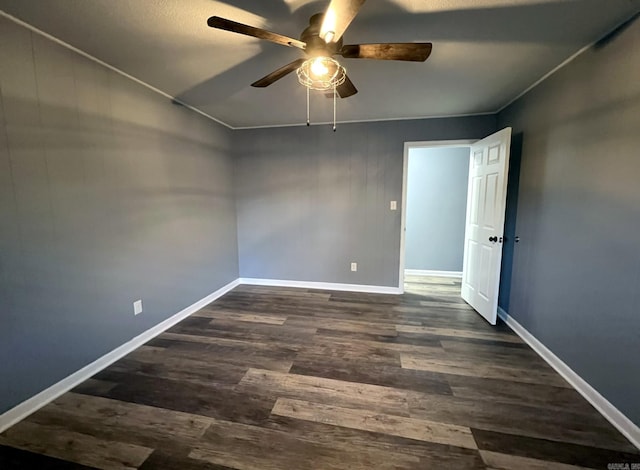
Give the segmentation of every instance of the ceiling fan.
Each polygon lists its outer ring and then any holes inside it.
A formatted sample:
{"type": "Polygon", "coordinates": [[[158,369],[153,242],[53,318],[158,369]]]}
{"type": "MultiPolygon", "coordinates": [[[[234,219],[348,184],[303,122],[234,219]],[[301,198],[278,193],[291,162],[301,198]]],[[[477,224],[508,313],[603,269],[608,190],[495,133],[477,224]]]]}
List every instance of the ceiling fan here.
{"type": "Polygon", "coordinates": [[[302,32],[299,40],[216,16],[209,17],[207,24],[211,27],[247,35],[304,51],[307,57],[298,59],[280,68],[251,84],[254,87],[267,87],[295,70],[298,74],[300,82],[309,88],[320,90],[332,90],[343,99],[358,93],[357,89],[346,74],[345,69],[331,56],[338,55],[348,59],[366,59],[411,61],[424,62],[429,56],[432,49],[432,43],[393,43],[344,45],[342,36],[366,0],[331,0],[326,12],[313,15],[310,19],[308,27],[302,32]]]}

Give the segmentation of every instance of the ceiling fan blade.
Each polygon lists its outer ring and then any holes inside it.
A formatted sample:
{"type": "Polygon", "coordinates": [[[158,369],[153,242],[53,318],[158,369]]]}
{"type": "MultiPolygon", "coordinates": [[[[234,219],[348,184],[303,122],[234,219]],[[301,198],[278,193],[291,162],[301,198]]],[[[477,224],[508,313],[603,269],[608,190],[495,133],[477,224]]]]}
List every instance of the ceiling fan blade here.
{"type": "Polygon", "coordinates": [[[383,60],[391,60],[414,61],[423,62],[430,56],[432,49],[432,43],[387,43],[385,44],[368,44],[344,45],[339,53],[346,58],[359,58],[383,60]]]}
{"type": "Polygon", "coordinates": [[[351,96],[357,93],[358,91],[354,85],[351,81],[348,76],[345,76],[345,81],[340,85],[336,87],[336,91],[341,98],[346,98],[351,96]]]}
{"type": "Polygon", "coordinates": [[[322,25],[320,31],[320,37],[324,39],[327,43],[332,42],[337,42],[342,36],[347,28],[355,17],[366,0],[331,0],[331,1],[325,13],[322,25]]]}
{"type": "Polygon", "coordinates": [[[304,50],[306,46],[305,42],[275,33],[263,29],[250,26],[227,19],[215,16],[213,16],[208,19],[207,23],[210,27],[224,30],[246,35],[273,42],[281,45],[299,48],[304,50]]]}
{"type": "Polygon", "coordinates": [[[306,59],[298,59],[278,69],[255,82],[250,85],[256,87],[266,87],[270,85],[276,81],[282,78],[298,68],[306,59]]]}

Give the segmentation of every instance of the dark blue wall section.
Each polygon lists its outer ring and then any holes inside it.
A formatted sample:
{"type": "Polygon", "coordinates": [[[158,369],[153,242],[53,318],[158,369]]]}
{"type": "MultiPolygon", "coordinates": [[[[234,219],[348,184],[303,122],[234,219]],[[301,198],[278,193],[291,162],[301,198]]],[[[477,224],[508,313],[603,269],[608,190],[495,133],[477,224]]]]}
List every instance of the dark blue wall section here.
{"type": "Polygon", "coordinates": [[[501,113],[499,119],[500,127],[509,126],[523,135],[516,229],[521,241],[515,246],[510,296],[507,311],[522,325],[629,418],[640,426],[640,287],[640,79],[640,21],[636,21],[581,55],[501,113]]]}
{"type": "Polygon", "coordinates": [[[4,412],[238,277],[236,224],[232,185],[233,167],[229,149],[231,131],[184,108],[172,105],[169,100],[0,16],[0,413],[4,412]],[[134,317],[132,302],[143,299],[144,313],[134,317]]]}

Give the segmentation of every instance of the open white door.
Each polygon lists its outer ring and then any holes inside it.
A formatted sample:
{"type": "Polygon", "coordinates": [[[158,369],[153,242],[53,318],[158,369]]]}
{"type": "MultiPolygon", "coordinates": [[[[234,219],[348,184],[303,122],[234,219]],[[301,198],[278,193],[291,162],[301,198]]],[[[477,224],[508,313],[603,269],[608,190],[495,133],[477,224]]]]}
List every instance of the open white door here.
{"type": "Polygon", "coordinates": [[[472,145],[471,150],[465,237],[462,288],[462,298],[468,303],[492,325],[496,324],[505,211],[507,182],[511,135],[511,128],[506,128],[472,145]]]}

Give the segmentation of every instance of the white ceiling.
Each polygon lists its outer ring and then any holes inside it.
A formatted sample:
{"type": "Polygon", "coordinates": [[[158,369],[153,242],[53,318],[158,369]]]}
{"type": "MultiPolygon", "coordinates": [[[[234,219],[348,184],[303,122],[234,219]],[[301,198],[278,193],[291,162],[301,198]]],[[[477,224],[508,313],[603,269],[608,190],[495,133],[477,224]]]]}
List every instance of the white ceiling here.
{"type": "MultiPolygon", "coordinates": [[[[346,32],[345,43],[431,41],[434,51],[426,63],[340,59],[360,93],[338,102],[338,121],[359,121],[491,113],[500,109],[547,73],[583,47],[595,41],[640,10],[640,0],[369,0],[346,32]]],[[[298,38],[312,14],[325,10],[329,0],[223,0],[0,0],[0,9],[125,72],[233,127],[244,127],[299,124],[306,120],[305,91],[293,73],[265,89],[249,87],[250,83],[300,56],[301,51],[252,38],[210,28],[205,24],[208,16],[217,15],[298,38]]],[[[318,96],[312,100],[312,121],[329,121],[332,115],[331,100],[318,96]]]]}

